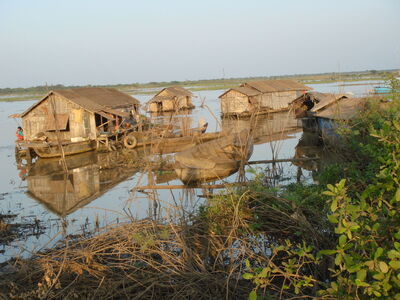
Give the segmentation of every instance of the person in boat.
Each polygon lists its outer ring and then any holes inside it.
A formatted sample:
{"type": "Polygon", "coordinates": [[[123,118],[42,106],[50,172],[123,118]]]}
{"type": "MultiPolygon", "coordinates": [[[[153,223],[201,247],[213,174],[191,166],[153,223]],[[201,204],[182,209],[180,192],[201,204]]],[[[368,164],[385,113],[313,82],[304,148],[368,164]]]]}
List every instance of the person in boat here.
{"type": "Polygon", "coordinates": [[[24,140],[24,135],[22,127],[18,126],[17,130],[16,131],[16,136],[18,141],[20,141],[24,140]]]}

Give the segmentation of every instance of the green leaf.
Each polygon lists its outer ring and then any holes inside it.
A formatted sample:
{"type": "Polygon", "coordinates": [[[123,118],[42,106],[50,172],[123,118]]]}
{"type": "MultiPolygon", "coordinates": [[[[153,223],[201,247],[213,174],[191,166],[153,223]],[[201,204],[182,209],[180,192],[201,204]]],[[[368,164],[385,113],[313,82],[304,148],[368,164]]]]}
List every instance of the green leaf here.
{"type": "Polygon", "coordinates": [[[395,201],[400,202],[400,188],[398,188],[395,194],[395,201]]]}
{"type": "Polygon", "coordinates": [[[249,300],[257,300],[257,294],[255,290],[254,290],[250,292],[249,296],[249,300]]]}
{"type": "Polygon", "coordinates": [[[336,253],[338,251],[334,250],[326,249],[327,250],[323,250],[319,251],[319,254],[324,255],[331,255],[336,253]]]}
{"type": "Polygon", "coordinates": [[[380,270],[384,273],[387,273],[389,271],[389,267],[388,266],[385,262],[381,261],[379,262],[379,266],[380,270]]]}
{"type": "Polygon", "coordinates": [[[332,212],[335,212],[336,211],[338,206],[337,201],[337,199],[333,199],[332,204],[331,202],[331,207],[330,207],[332,212]]]}
{"type": "Polygon", "coordinates": [[[270,272],[270,268],[269,267],[265,267],[257,276],[259,278],[265,278],[268,274],[270,272]]]}
{"type": "Polygon", "coordinates": [[[331,214],[333,215],[328,215],[327,217],[330,222],[330,223],[337,224],[338,222],[338,220],[335,215],[331,214]]]}
{"type": "Polygon", "coordinates": [[[369,269],[372,270],[374,269],[374,265],[375,265],[373,260],[372,260],[365,262],[364,265],[368,266],[369,269]]]}
{"type": "Polygon", "coordinates": [[[396,270],[399,269],[400,269],[400,261],[390,261],[389,264],[392,268],[396,270]]]}
{"type": "Polygon", "coordinates": [[[327,187],[329,190],[333,192],[334,190],[335,192],[335,189],[333,185],[332,184],[328,184],[327,187]]]}
{"type": "Polygon", "coordinates": [[[246,273],[242,275],[243,278],[249,280],[254,278],[254,275],[250,273],[246,273]]]}
{"type": "Polygon", "coordinates": [[[345,235],[341,235],[339,238],[339,246],[342,247],[344,246],[347,240],[347,237],[345,235]]]}
{"type": "Polygon", "coordinates": [[[374,258],[375,260],[379,258],[382,254],[383,252],[383,250],[380,246],[378,249],[377,247],[376,253],[375,251],[374,258]]]}
{"type": "Polygon", "coordinates": [[[321,194],[328,196],[335,196],[336,194],[330,191],[325,191],[321,194]]]}
{"type": "Polygon", "coordinates": [[[340,265],[342,261],[342,255],[339,253],[338,253],[335,258],[335,265],[340,265]]]}
{"type": "Polygon", "coordinates": [[[250,261],[247,259],[246,258],[245,263],[247,269],[251,269],[250,261]]]}
{"type": "Polygon", "coordinates": [[[400,258],[400,252],[399,252],[395,250],[390,250],[387,255],[389,255],[387,256],[391,259],[397,258],[400,258]]]}
{"type": "Polygon", "coordinates": [[[398,242],[394,242],[394,246],[396,249],[396,250],[400,251],[400,243],[398,242]]]}
{"type": "Polygon", "coordinates": [[[373,292],[375,296],[380,297],[382,296],[380,292],[374,290],[373,292]]]}
{"type": "Polygon", "coordinates": [[[357,274],[357,279],[361,280],[359,281],[364,281],[366,277],[367,273],[368,272],[364,269],[362,269],[358,271],[357,274]]]}
{"type": "Polygon", "coordinates": [[[345,185],[346,181],[346,179],[341,179],[339,183],[337,185],[339,189],[343,189],[345,185]]]}
{"type": "Polygon", "coordinates": [[[385,276],[383,273],[377,273],[372,276],[372,277],[377,280],[383,280],[385,276]]]}

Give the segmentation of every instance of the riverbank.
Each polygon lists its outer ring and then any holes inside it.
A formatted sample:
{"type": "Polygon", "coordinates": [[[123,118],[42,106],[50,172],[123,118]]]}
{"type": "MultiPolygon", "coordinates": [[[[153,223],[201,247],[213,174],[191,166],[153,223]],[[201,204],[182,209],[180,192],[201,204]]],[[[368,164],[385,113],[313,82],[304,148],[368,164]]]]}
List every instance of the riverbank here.
{"type": "MultiPolygon", "coordinates": [[[[217,90],[223,90],[228,89],[250,80],[281,79],[293,79],[305,84],[323,84],[339,82],[343,83],[345,82],[356,83],[360,81],[381,81],[385,79],[388,74],[398,73],[398,70],[384,70],[380,71],[371,71],[355,72],[333,73],[315,74],[293,75],[258,77],[228,78],[204,80],[186,81],[156,82],[127,84],[103,85],[98,87],[104,87],[115,88],[121,91],[132,95],[137,94],[148,95],[156,93],[157,89],[169,86],[177,85],[182,86],[192,91],[217,90]]],[[[37,99],[44,96],[49,91],[55,89],[62,89],[80,87],[84,86],[74,86],[53,85],[49,86],[41,86],[26,88],[6,88],[0,89],[0,102],[3,101],[11,102],[16,101],[23,101],[37,99]]]]}

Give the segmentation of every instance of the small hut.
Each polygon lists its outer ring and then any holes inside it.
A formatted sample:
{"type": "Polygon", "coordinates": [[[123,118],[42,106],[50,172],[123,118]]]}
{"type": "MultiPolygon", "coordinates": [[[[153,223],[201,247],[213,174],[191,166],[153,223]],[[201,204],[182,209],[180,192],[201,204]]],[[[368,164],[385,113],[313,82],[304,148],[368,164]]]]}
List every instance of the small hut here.
{"type": "Polygon", "coordinates": [[[295,112],[296,118],[302,118],[319,111],[343,99],[351,97],[347,94],[337,94],[314,92],[307,92],[297,98],[291,102],[292,107],[295,112]]]}
{"type": "Polygon", "coordinates": [[[147,112],[155,113],[160,112],[177,111],[185,109],[190,109],[194,108],[192,101],[193,94],[189,91],[181,87],[176,86],[174,87],[169,87],[163,89],[154,96],[147,104],[147,112]]]}
{"type": "MultiPolygon", "coordinates": [[[[35,143],[35,147],[39,147],[39,141],[46,142],[46,147],[50,152],[41,157],[59,156],[60,150],[54,152],[49,150],[52,143],[61,143],[64,145],[80,142],[94,141],[100,132],[110,132],[120,124],[124,118],[138,114],[140,102],[136,99],[126,94],[110,88],[77,88],[51,91],[42,99],[21,114],[24,131],[24,142],[29,149],[31,146],[29,142],[35,143]]],[[[71,154],[92,150],[92,145],[71,149],[71,154]]],[[[35,152],[41,156],[36,149],[35,152]]]]}
{"type": "Polygon", "coordinates": [[[366,102],[364,98],[352,98],[345,94],[308,93],[303,96],[296,99],[293,103],[297,118],[301,118],[302,127],[304,132],[315,132],[324,137],[330,137],[331,141],[339,141],[338,136],[335,131],[339,124],[344,127],[346,122],[356,117],[361,112],[364,110],[366,102]]]}
{"type": "Polygon", "coordinates": [[[244,83],[238,87],[232,88],[220,95],[219,97],[221,101],[221,112],[222,116],[249,116],[253,114],[261,114],[280,111],[289,109],[289,104],[300,95],[311,89],[311,88],[292,80],[266,80],[262,81],[255,81],[244,83]]]}

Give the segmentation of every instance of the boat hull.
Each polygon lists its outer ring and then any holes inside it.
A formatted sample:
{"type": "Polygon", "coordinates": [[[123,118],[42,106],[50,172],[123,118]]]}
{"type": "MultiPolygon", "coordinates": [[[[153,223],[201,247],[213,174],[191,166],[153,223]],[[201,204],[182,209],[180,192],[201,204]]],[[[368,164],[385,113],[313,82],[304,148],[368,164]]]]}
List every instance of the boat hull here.
{"type": "Polygon", "coordinates": [[[199,182],[205,182],[219,180],[227,177],[235,173],[239,170],[240,165],[240,161],[228,161],[226,162],[220,162],[216,164],[213,168],[209,169],[197,168],[193,168],[182,166],[179,164],[176,165],[174,169],[177,175],[182,182],[186,184],[191,184],[199,182]]]}
{"type": "MultiPolygon", "coordinates": [[[[84,141],[80,142],[70,143],[62,145],[63,151],[65,156],[67,156],[87,152],[92,151],[96,149],[97,145],[96,141],[84,141]]],[[[59,145],[50,145],[42,147],[31,147],[40,158],[49,158],[60,157],[62,156],[62,152],[59,145]]]]}

